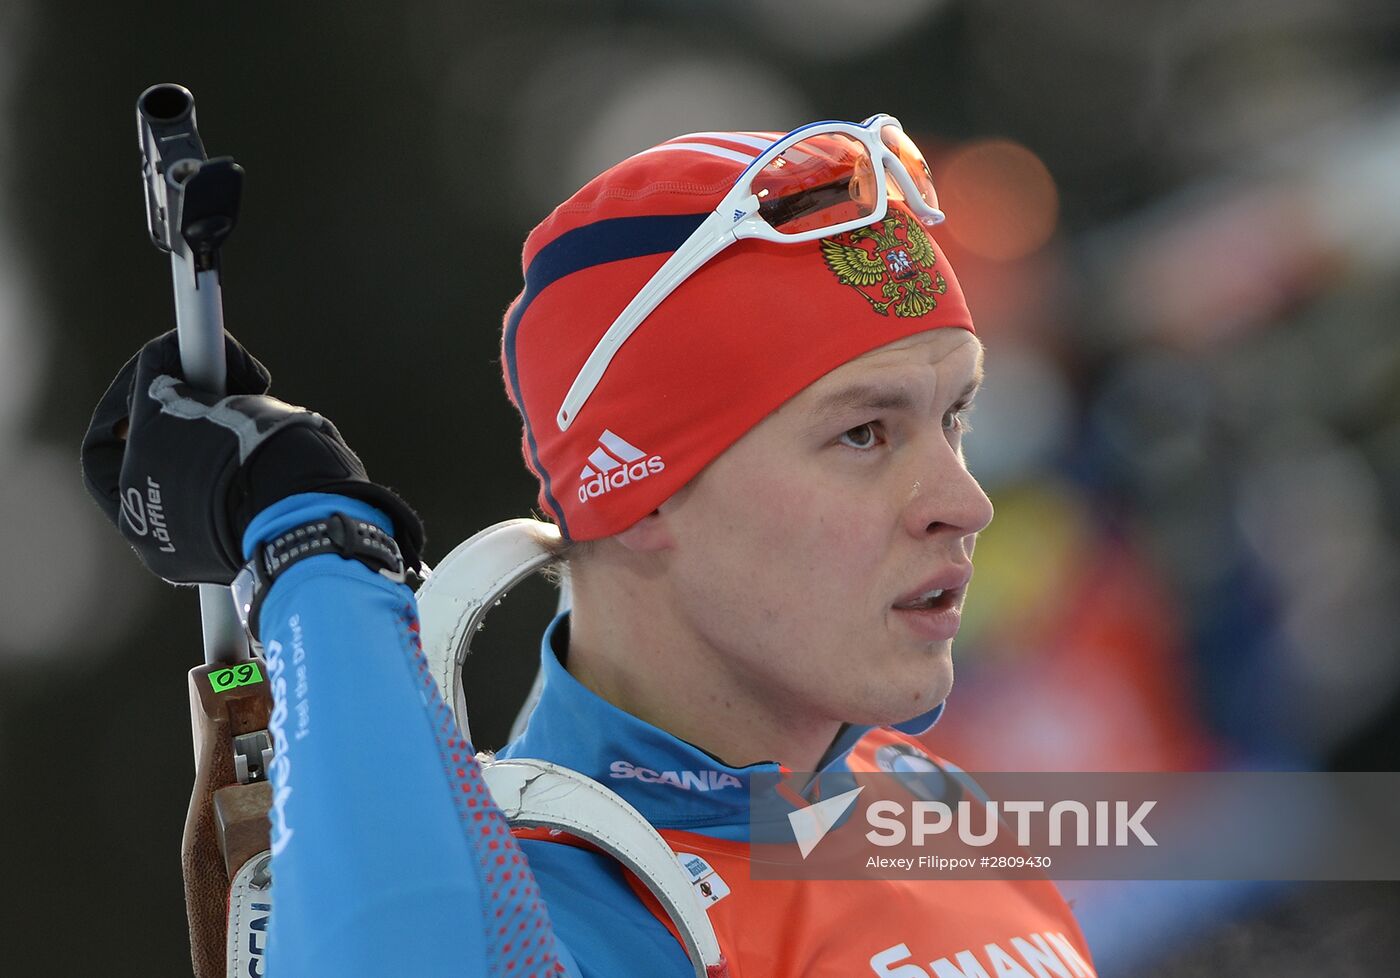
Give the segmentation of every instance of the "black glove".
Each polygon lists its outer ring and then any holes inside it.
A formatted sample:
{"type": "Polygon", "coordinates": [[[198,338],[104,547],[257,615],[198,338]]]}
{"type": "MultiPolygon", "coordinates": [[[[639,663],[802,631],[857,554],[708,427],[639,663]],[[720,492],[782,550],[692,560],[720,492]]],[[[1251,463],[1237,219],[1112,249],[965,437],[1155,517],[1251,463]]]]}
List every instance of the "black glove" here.
{"type": "Polygon", "coordinates": [[[261,510],[283,498],[301,492],[339,493],[365,501],[389,513],[406,568],[419,568],[424,539],[421,520],[394,492],[370,482],[362,464],[327,418],[266,395],[271,374],[225,332],[228,396],[220,398],[191,388],[184,382],[174,330],[149,342],[119,373],[97,406],[81,449],[84,480],[89,491],[150,570],[173,583],[229,583],[243,564],[241,541],[244,530],[261,510]]]}

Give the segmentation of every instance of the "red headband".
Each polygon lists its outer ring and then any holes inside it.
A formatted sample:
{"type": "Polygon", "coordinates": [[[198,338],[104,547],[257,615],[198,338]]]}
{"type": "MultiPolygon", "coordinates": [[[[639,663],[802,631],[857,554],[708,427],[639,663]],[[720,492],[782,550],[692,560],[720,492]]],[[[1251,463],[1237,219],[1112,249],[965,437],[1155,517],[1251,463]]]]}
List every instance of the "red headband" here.
{"type": "Polygon", "coordinates": [[[502,360],[507,389],[524,422],[524,458],[541,483],[540,505],[570,540],[589,540],[617,533],[651,512],[762,419],[815,380],[857,356],[904,337],[939,327],[974,328],[952,269],[921,223],[894,201],[885,220],[861,230],[797,246],[745,240],[719,254],[665,299],[621,348],[595,392],[566,432],[559,431],[554,418],[584,360],[622,309],[733,185],[754,152],[747,139],[727,143],[721,134],[685,137],[622,161],[590,182],[531,231],[524,248],[525,287],[506,313],[502,360]],[[883,261],[886,273],[873,280],[845,259],[852,248],[883,261]]]}

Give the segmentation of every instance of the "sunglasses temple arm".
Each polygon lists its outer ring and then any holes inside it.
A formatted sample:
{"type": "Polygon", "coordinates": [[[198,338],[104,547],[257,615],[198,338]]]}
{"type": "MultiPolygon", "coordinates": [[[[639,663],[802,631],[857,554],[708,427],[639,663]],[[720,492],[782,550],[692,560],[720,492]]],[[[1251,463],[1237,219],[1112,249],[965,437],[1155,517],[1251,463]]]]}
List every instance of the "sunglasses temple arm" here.
{"type": "Polygon", "coordinates": [[[945,220],[946,216],[942,210],[930,206],[924,199],[910,172],[897,155],[886,150],[880,162],[887,174],[891,174],[905,195],[905,202],[926,224],[935,225],[945,220]]]}
{"type": "Polygon", "coordinates": [[[716,211],[709,216],[657,271],[620,314],[590,354],[570,388],[555,419],[560,431],[567,430],[600,381],[612,360],[625,342],[666,297],[697,270],[737,239],[733,232],[735,222],[727,212],[716,211]]]}

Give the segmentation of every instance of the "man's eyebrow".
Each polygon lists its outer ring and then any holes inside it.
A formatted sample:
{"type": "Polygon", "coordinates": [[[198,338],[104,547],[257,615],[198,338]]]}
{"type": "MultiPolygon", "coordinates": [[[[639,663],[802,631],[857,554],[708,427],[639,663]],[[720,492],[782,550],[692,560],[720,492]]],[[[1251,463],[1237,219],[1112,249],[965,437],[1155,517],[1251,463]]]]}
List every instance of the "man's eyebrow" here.
{"type": "Polygon", "coordinates": [[[957,400],[957,403],[965,403],[971,400],[980,388],[984,379],[983,363],[980,357],[973,377],[965,387],[957,400]]]}
{"type": "Polygon", "coordinates": [[[890,410],[907,410],[913,408],[914,400],[909,391],[903,388],[877,385],[859,384],[832,393],[822,398],[815,406],[815,412],[821,415],[832,415],[855,409],[890,410]]]}
{"type": "MultiPolygon", "coordinates": [[[[818,415],[825,416],[856,409],[894,411],[913,409],[914,399],[910,391],[904,387],[869,384],[858,384],[829,394],[817,402],[814,409],[818,415]]],[[[970,400],[980,387],[983,379],[982,363],[979,359],[975,375],[964,388],[954,403],[962,404],[970,400]]]]}

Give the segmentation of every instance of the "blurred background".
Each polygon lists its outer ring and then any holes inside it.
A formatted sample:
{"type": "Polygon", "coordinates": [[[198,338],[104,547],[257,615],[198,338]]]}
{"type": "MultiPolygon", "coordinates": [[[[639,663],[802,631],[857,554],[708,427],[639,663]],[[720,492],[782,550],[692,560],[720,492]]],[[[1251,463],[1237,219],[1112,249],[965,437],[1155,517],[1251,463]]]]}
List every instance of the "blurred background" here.
{"type": "MultiPolygon", "coordinates": [[[[8,0],[0,8],[0,660],[0,820],[9,871],[0,899],[7,974],[188,975],[178,849],[192,772],[185,671],[201,659],[196,597],[150,579],[82,491],[76,450],[90,411],[118,366],[148,337],[173,325],[168,263],[146,240],[133,107],[140,91],[163,80],[192,88],[210,155],[233,154],[248,172],[241,225],[224,252],[227,325],[274,371],[276,394],[331,415],[368,464],[426,515],[432,560],[481,527],[532,511],[535,490],[519,458],[519,425],[499,383],[499,318],[520,285],[519,248],[530,227],[596,171],[663,138],[695,129],[784,129],[810,120],[896,113],[928,153],[949,220],[938,235],[968,294],[989,359],[968,452],[998,511],[981,544],[951,705],[928,744],[970,770],[1395,769],[1400,737],[1400,7],[1391,0],[803,0],[526,0],[485,10],[469,4],[168,6],[8,0]]],[[[1391,974],[1400,946],[1397,884],[1157,884],[1068,884],[1103,976],[1391,974]]],[[[484,747],[498,747],[535,669],[537,636],[555,598],[541,581],[495,614],[470,666],[474,728],[484,747]]]]}

